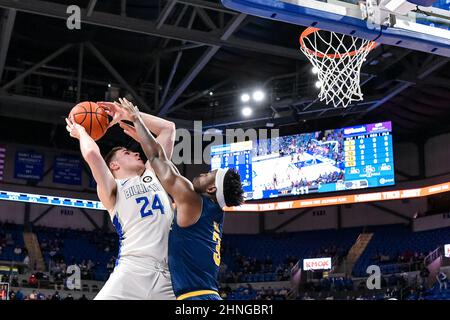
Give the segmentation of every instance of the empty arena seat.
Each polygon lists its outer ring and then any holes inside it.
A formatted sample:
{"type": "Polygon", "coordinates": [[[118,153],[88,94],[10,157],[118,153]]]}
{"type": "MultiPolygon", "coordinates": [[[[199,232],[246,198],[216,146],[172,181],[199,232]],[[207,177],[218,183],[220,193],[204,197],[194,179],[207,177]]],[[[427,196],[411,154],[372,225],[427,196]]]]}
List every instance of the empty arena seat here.
{"type": "MultiPolygon", "coordinates": [[[[353,271],[353,276],[366,276],[366,267],[374,263],[373,257],[378,254],[381,254],[395,259],[399,255],[407,251],[411,251],[424,254],[425,255],[446,243],[450,243],[450,227],[418,232],[414,232],[408,227],[404,225],[389,225],[385,226],[372,227],[371,232],[375,233],[372,239],[354,266],[353,271]]],[[[380,262],[374,264],[381,264],[380,268],[383,273],[393,273],[402,272],[399,263],[390,261],[386,263],[380,262]]]]}
{"type": "MultiPolygon", "coordinates": [[[[40,244],[44,243],[49,243],[53,240],[59,240],[62,244],[59,254],[61,255],[67,265],[74,263],[80,264],[83,260],[86,261],[91,260],[95,265],[92,271],[93,280],[106,281],[109,275],[107,268],[107,264],[111,258],[117,256],[118,252],[118,242],[117,235],[113,233],[102,233],[87,231],[82,231],[65,229],[65,230],[43,227],[34,227],[33,230],[37,235],[40,244]],[[110,249],[105,251],[105,247],[110,249]]],[[[43,250],[43,255],[47,265],[51,258],[49,250],[43,250]]]]}
{"type": "Polygon", "coordinates": [[[5,238],[10,235],[10,240],[6,244],[1,251],[0,256],[0,260],[9,261],[13,261],[22,262],[26,255],[23,249],[21,254],[15,254],[14,250],[17,246],[24,249],[23,230],[23,226],[7,223],[9,224],[2,224],[0,227],[0,234],[5,238]]]}
{"type": "MultiPolygon", "coordinates": [[[[341,250],[341,256],[345,256],[361,232],[361,228],[349,228],[338,230],[321,230],[270,235],[259,234],[255,235],[234,235],[224,234],[223,241],[226,247],[231,248],[231,252],[226,252],[223,256],[223,260],[226,265],[234,271],[238,271],[238,267],[234,261],[235,257],[234,254],[236,250],[243,256],[250,258],[254,258],[262,261],[268,256],[272,257],[273,262],[271,270],[268,273],[274,272],[277,265],[283,262],[287,256],[294,256],[301,259],[314,257],[322,248],[336,246],[341,250]]],[[[269,277],[272,279],[277,275],[269,277]]]]}

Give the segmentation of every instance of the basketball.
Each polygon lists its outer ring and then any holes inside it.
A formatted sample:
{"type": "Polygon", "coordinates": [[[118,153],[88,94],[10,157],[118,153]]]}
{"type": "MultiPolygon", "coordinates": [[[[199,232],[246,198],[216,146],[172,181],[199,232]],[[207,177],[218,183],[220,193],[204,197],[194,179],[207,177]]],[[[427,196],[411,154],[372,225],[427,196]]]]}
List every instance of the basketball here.
{"type": "Polygon", "coordinates": [[[81,102],[72,108],[69,117],[73,115],[74,122],[75,122],[83,126],[86,130],[86,131],[95,141],[99,139],[104,135],[107,130],[109,122],[108,116],[104,108],[99,106],[93,102],[85,101],[87,102],[81,102]]]}

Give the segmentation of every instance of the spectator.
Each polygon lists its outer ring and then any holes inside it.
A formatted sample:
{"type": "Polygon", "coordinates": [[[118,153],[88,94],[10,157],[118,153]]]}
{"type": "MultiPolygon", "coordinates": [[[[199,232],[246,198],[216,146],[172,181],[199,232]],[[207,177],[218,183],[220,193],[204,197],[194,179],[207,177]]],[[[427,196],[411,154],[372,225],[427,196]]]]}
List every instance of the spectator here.
{"type": "Polygon", "coordinates": [[[15,296],[15,300],[24,300],[24,298],[25,298],[23,294],[20,290],[20,289],[16,292],[15,296]]]}
{"type": "Polygon", "coordinates": [[[44,251],[46,250],[48,245],[46,240],[42,240],[40,244],[42,252],[43,251],[44,251]]]}
{"type": "Polygon", "coordinates": [[[424,266],[426,265],[423,265],[421,271],[420,270],[421,283],[424,287],[426,286],[426,282],[428,278],[430,273],[427,267],[424,266]]]}
{"type": "Polygon", "coordinates": [[[28,280],[28,285],[29,283],[30,287],[37,287],[38,285],[38,280],[35,274],[31,274],[28,280]]]}
{"type": "Polygon", "coordinates": [[[29,296],[29,300],[37,300],[37,294],[35,290],[33,290],[31,294],[29,296]]]}
{"type": "Polygon", "coordinates": [[[18,282],[19,280],[17,275],[15,275],[17,274],[13,275],[11,282],[11,286],[15,287],[19,287],[19,282],[18,282]]]}
{"type": "Polygon", "coordinates": [[[284,287],[279,291],[279,295],[286,296],[287,296],[288,292],[288,290],[284,287]]]}
{"type": "Polygon", "coordinates": [[[391,259],[389,255],[387,255],[381,254],[380,257],[379,261],[382,262],[389,262],[391,259]]]}
{"type": "Polygon", "coordinates": [[[85,295],[84,293],[78,300],[88,300],[86,296],[85,295]]]}
{"type": "Polygon", "coordinates": [[[107,269],[110,274],[113,271],[114,267],[114,262],[115,258],[113,257],[111,257],[111,258],[107,264],[107,269]]]}
{"type": "Polygon", "coordinates": [[[5,237],[6,241],[6,245],[9,246],[13,246],[14,244],[14,242],[12,238],[12,234],[10,233],[6,233],[5,237]]]}
{"type": "Polygon", "coordinates": [[[221,298],[224,300],[226,300],[228,297],[227,293],[225,291],[221,291],[220,294],[221,298]]]}
{"type": "Polygon", "coordinates": [[[51,298],[51,300],[61,300],[61,298],[58,291],[56,291],[51,298]]]}
{"type": "Polygon", "coordinates": [[[439,275],[436,275],[436,278],[439,284],[439,288],[441,292],[443,290],[441,289],[447,290],[448,286],[447,281],[448,283],[447,275],[443,272],[442,271],[437,274],[439,275]]]}
{"type": "Polygon", "coordinates": [[[394,287],[391,293],[391,298],[393,298],[398,299],[400,294],[400,291],[396,288],[398,287],[394,287]]]}
{"type": "Polygon", "coordinates": [[[22,254],[22,248],[21,248],[18,246],[16,246],[15,250],[14,248],[14,253],[15,255],[19,255],[22,254]]]}
{"type": "Polygon", "coordinates": [[[305,292],[304,297],[303,295],[303,300],[315,300],[309,296],[308,292],[305,292]]]}
{"type": "Polygon", "coordinates": [[[23,261],[23,262],[25,265],[25,272],[24,270],[25,274],[30,268],[30,260],[29,255],[26,255],[23,261]]]}
{"type": "Polygon", "coordinates": [[[74,300],[74,299],[70,293],[69,293],[64,300],[68,301],[69,300],[74,300]]]}
{"type": "Polygon", "coordinates": [[[285,269],[282,276],[282,281],[284,281],[289,280],[290,276],[290,272],[286,267],[285,269]]]}
{"type": "Polygon", "coordinates": [[[92,260],[89,259],[87,263],[87,268],[89,271],[93,269],[95,265],[92,260]]]}
{"type": "Polygon", "coordinates": [[[52,257],[53,258],[56,254],[56,250],[52,248],[49,252],[50,257],[52,257]]]}

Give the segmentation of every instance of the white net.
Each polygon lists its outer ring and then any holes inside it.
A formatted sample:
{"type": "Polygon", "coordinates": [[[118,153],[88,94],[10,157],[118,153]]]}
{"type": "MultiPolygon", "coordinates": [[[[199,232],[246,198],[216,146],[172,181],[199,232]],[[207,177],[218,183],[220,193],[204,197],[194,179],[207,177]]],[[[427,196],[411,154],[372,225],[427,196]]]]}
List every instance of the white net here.
{"type": "Polygon", "coordinates": [[[305,30],[300,38],[301,50],[308,58],[318,72],[318,81],[316,86],[320,87],[319,97],[321,101],[325,100],[326,104],[332,103],[336,107],[347,107],[351,102],[363,100],[363,96],[360,86],[360,69],[368,54],[377,44],[371,41],[346,35],[325,31],[315,28],[310,27],[305,30]]]}

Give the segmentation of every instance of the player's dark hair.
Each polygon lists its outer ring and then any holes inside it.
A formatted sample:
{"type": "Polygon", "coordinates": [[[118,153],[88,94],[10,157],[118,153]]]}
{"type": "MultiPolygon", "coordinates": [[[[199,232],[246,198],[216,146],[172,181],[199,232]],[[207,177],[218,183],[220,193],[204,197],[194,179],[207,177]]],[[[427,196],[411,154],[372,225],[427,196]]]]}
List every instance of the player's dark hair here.
{"type": "Polygon", "coordinates": [[[109,167],[109,165],[112,161],[113,158],[117,151],[127,148],[120,146],[117,147],[115,147],[112,149],[105,155],[104,160],[107,166],[109,167]]]}
{"type": "Polygon", "coordinates": [[[224,177],[224,194],[225,202],[227,206],[238,206],[243,203],[244,199],[242,185],[239,173],[232,169],[229,169],[226,173],[224,177]]]}

